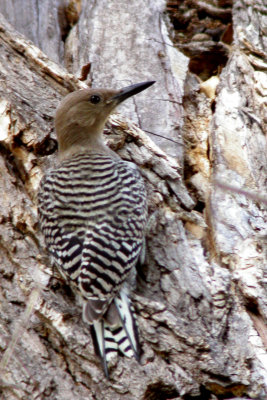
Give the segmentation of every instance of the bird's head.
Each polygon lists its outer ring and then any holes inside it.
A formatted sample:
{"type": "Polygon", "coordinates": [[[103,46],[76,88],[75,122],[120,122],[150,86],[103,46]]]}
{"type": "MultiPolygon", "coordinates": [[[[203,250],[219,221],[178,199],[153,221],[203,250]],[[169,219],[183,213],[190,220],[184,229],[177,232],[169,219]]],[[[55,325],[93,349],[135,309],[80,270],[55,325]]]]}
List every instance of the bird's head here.
{"type": "Polygon", "coordinates": [[[119,104],[128,98],[144,90],[153,84],[155,81],[148,81],[126,87],[119,90],[101,89],[84,89],[73,92],[66,96],[60,104],[56,112],[55,124],[59,147],[60,154],[67,153],[72,153],[81,149],[85,150],[91,147],[103,146],[102,133],[105,123],[108,117],[119,104]]]}

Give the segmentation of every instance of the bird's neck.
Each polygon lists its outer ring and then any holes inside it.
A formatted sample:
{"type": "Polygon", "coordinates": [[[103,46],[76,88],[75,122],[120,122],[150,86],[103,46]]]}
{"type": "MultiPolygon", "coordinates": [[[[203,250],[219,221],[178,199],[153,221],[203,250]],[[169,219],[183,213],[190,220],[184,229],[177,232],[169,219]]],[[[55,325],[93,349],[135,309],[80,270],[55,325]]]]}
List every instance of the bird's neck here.
{"type": "Polygon", "coordinates": [[[70,146],[68,143],[60,142],[59,140],[59,160],[62,161],[70,158],[79,153],[94,154],[105,154],[109,155],[113,158],[118,158],[117,154],[114,152],[105,144],[103,134],[101,133],[96,135],[90,135],[90,137],[79,138],[76,143],[74,140],[70,146]]]}

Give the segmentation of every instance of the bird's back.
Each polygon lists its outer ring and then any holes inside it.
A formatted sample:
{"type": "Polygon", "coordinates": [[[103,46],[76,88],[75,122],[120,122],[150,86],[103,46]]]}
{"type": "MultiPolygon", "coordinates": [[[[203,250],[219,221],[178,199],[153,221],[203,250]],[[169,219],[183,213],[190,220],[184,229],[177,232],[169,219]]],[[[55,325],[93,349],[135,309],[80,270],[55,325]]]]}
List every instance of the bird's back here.
{"type": "MultiPolygon", "coordinates": [[[[119,276],[114,278],[116,282],[122,280],[122,275],[132,267],[134,255],[140,250],[142,244],[146,219],[146,195],[143,181],[139,171],[135,165],[118,159],[114,159],[107,155],[84,153],[62,162],[60,166],[47,174],[42,181],[38,198],[41,227],[43,231],[48,248],[59,268],[63,268],[64,274],[70,279],[77,281],[78,271],[81,267],[82,257],[86,258],[85,251],[87,246],[93,246],[91,253],[91,265],[93,256],[93,250],[110,264],[112,259],[119,269],[119,276]],[[73,252],[77,253],[81,263],[77,263],[77,257],[73,259],[73,263],[69,262],[69,257],[73,252]]],[[[93,295],[92,281],[87,295],[93,295]]],[[[102,259],[98,258],[99,264],[103,263],[102,259]]],[[[109,265],[104,265],[106,271],[109,265]]],[[[113,264],[114,274],[116,268],[113,264]]]]}

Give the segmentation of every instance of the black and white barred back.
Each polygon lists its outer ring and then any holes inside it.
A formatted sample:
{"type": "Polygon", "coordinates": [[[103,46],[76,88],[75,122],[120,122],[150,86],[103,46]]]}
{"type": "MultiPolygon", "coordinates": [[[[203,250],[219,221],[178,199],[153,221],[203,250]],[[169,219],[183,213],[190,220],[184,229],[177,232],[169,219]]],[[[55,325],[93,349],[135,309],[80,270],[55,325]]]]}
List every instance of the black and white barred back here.
{"type": "Polygon", "coordinates": [[[42,180],[38,196],[38,207],[40,223],[47,247],[56,265],[61,273],[84,299],[83,317],[85,321],[92,325],[98,352],[102,358],[106,375],[108,375],[107,364],[114,352],[120,351],[127,356],[134,356],[138,358],[139,348],[136,327],[130,303],[123,285],[140,256],[143,244],[147,213],[146,206],[146,194],[143,180],[138,169],[135,165],[105,154],[80,153],[61,163],[59,167],[49,172],[42,180]],[[116,318],[114,310],[120,318],[116,318]]]}

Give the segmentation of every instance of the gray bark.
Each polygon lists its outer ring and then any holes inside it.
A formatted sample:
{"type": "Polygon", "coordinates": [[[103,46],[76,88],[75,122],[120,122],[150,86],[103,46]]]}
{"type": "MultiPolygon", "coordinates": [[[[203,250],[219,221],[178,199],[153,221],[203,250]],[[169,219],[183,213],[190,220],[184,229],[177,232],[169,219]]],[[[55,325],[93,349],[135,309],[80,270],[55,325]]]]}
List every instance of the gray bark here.
{"type": "Polygon", "coordinates": [[[38,47],[47,54],[50,59],[58,63],[63,61],[64,56],[64,45],[61,39],[61,26],[68,24],[64,15],[64,4],[68,2],[64,0],[51,0],[47,1],[25,0],[1,0],[1,12],[5,17],[16,29],[18,31],[22,33],[38,47]],[[62,21],[62,25],[58,22],[62,21]]]}
{"type": "MultiPolygon", "coordinates": [[[[168,45],[167,20],[163,18],[164,1],[149,2],[141,8],[139,2],[126,6],[126,2],[83,2],[80,16],[67,38],[65,46],[65,58],[68,69],[77,75],[84,64],[92,62],[90,79],[93,85],[121,86],[148,79],[156,79],[155,92],[149,95],[145,91],[135,105],[128,103],[128,116],[144,128],[184,144],[171,149],[164,140],[155,142],[128,119],[119,115],[110,116],[106,131],[107,142],[124,159],[133,161],[139,165],[147,185],[150,218],[147,231],[147,249],[146,262],[133,294],[139,324],[141,343],[144,352],[140,365],[134,360],[119,357],[112,369],[110,382],[105,379],[99,361],[95,356],[88,328],[82,321],[80,305],[49,262],[37,224],[35,200],[39,182],[44,172],[56,163],[56,145],[53,124],[54,111],[62,96],[85,85],[63,68],[53,62],[0,16],[0,189],[2,194],[0,209],[0,353],[0,392],[3,399],[183,399],[253,398],[264,399],[267,394],[266,315],[266,252],[264,246],[266,215],[262,198],[266,173],[266,156],[264,139],[266,99],[266,39],[264,35],[264,3],[258,2],[235,1],[233,10],[234,45],[226,66],[215,80],[216,92],[211,81],[201,85],[193,74],[177,71],[177,60],[188,62],[178,51],[168,45]],[[116,13],[124,18],[121,26],[114,27],[116,13]],[[178,104],[154,100],[159,98],[177,100],[178,104]],[[179,124],[179,133],[172,127],[179,124]],[[70,62],[70,54],[74,55],[74,62],[70,62]],[[214,113],[211,105],[216,101],[214,113]]],[[[32,23],[31,34],[18,23],[20,1],[13,10],[7,1],[1,1],[0,9],[12,23],[46,52],[49,46],[55,62],[63,62],[62,49],[63,45],[57,32],[50,43],[48,35],[49,13],[39,12],[35,2],[31,6],[32,23]],[[42,30],[33,28],[42,19],[42,30]]],[[[50,1],[41,3],[55,16],[63,2],[50,1]]],[[[53,33],[59,31],[59,25],[53,23],[53,33]]],[[[200,8],[207,2],[195,1],[200,8]]],[[[213,3],[212,13],[217,10],[213,3]]]]}

